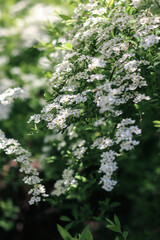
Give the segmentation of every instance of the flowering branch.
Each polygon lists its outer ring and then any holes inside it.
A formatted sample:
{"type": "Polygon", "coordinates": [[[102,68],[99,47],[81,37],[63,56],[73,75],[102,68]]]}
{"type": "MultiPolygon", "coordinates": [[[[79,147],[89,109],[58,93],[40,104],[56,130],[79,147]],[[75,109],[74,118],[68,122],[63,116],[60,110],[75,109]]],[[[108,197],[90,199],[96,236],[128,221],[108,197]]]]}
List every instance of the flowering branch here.
{"type": "MultiPolygon", "coordinates": [[[[12,155],[17,157],[13,160],[20,164],[20,169],[19,171],[24,173],[26,175],[23,179],[24,183],[25,183],[31,186],[31,191],[30,189],[29,194],[33,194],[29,202],[29,204],[34,204],[35,202],[39,202],[41,199],[40,195],[41,196],[45,197],[49,196],[45,193],[45,187],[41,184],[39,183],[43,180],[41,180],[38,175],[39,175],[38,171],[32,166],[31,155],[28,151],[22,148],[17,140],[11,139],[7,139],[4,134],[2,130],[0,130],[0,150],[2,150],[8,155],[12,155]]],[[[23,92],[21,88],[16,88],[12,89],[9,89],[4,92],[0,95],[0,102],[5,105],[6,105],[12,102],[14,98],[18,98],[23,92]]]]}

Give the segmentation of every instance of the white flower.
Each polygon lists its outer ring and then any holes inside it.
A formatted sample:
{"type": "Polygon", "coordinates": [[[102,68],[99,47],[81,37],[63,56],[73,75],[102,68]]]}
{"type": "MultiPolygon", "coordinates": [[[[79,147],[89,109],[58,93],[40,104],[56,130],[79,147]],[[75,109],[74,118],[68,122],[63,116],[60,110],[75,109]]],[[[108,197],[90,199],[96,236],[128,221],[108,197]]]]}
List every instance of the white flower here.
{"type": "Polygon", "coordinates": [[[91,148],[93,148],[98,147],[96,148],[102,150],[113,145],[113,141],[109,138],[102,137],[100,138],[96,138],[94,142],[91,146],[91,148]]]}
{"type": "Polygon", "coordinates": [[[135,72],[137,69],[137,61],[135,60],[131,61],[130,61],[124,65],[124,69],[130,72],[135,72]]]}
{"type": "Polygon", "coordinates": [[[77,185],[77,181],[73,176],[74,173],[72,169],[68,168],[64,170],[62,175],[62,179],[57,181],[54,186],[55,189],[52,192],[53,195],[61,196],[59,195],[64,194],[69,190],[67,189],[74,185],[76,186],[77,185]]]}
{"type": "Polygon", "coordinates": [[[92,70],[99,67],[100,68],[104,68],[106,66],[106,62],[102,59],[98,58],[92,58],[91,62],[92,63],[88,65],[89,70],[92,70]]]}
{"type": "Polygon", "coordinates": [[[140,2],[140,0],[132,0],[132,1],[131,5],[135,7],[136,8],[139,6],[140,2]]]}
{"type": "Polygon", "coordinates": [[[6,105],[12,103],[14,99],[19,98],[23,98],[23,90],[20,88],[10,88],[8,89],[1,94],[0,95],[0,103],[6,105]]]}
{"type": "Polygon", "coordinates": [[[136,103],[138,103],[142,101],[143,100],[150,100],[150,97],[149,96],[145,96],[145,94],[137,94],[133,101],[136,103]]]}
{"type": "Polygon", "coordinates": [[[144,49],[145,50],[152,46],[156,44],[160,41],[160,37],[153,34],[152,35],[146,36],[146,37],[142,39],[141,45],[144,49]]]}
{"type": "Polygon", "coordinates": [[[95,127],[103,125],[106,126],[106,123],[104,118],[100,118],[102,119],[97,120],[94,124],[95,127]]]}

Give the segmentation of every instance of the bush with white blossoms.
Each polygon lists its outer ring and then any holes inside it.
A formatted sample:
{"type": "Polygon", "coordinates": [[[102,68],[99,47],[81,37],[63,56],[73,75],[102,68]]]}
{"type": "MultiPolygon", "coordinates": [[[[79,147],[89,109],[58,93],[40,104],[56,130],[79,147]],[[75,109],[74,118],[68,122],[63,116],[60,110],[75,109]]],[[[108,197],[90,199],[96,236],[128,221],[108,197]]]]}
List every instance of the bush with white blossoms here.
{"type": "MultiPolygon", "coordinates": [[[[106,191],[111,191],[117,183],[115,172],[118,167],[117,161],[119,156],[125,151],[132,150],[139,142],[136,137],[141,134],[141,130],[138,126],[140,120],[136,116],[136,110],[141,102],[150,100],[150,96],[145,94],[148,84],[146,76],[146,72],[154,63],[151,56],[152,52],[156,55],[156,49],[160,40],[160,16],[152,14],[150,10],[138,8],[140,2],[136,1],[115,1],[91,0],[87,3],[78,5],[73,16],[69,21],[74,23],[72,28],[68,33],[68,53],[63,57],[63,61],[56,66],[50,81],[51,86],[53,90],[50,94],[49,104],[42,109],[41,114],[35,115],[31,117],[29,122],[34,121],[37,125],[40,121],[47,122],[47,129],[56,129],[66,135],[68,129],[71,125],[75,127],[78,139],[80,138],[83,144],[74,148],[71,147],[73,141],[67,141],[67,148],[71,150],[70,154],[73,159],[66,162],[74,172],[74,176],[83,174],[87,178],[85,170],[92,159],[97,162],[97,170],[99,174],[97,180],[106,191]],[[133,111],[129,111],[130,107],[133,111]]],[[[59,191],[52,191],[56,195],[60,196],[60,188],[59,191]]],[[[57,188],[60,179],[54,186],[57,188]]],[[[61,194],[65,192],[63,188],[61,194]]]]}
{"type": "MultiPolygon", "coordinates": [[[[7,0],[7,5],[3,5],[6,12],[14,22],[8,21],[8,29],[2,24],[0,39],[4,40],[0,46],[0,65],[3,69],[0,73],[0,138],[0,148],[2,157],[5,153],[5,160],[8,161],[7,155],[11,155],[12,162],[16,162],[24,182],[30,186],[29,193],[33,195],[28,203],[33,204],[47,196],[44,185],[50,193],[50,197],[45,199],[45,203],[39,204],[40,208],[49,204],[54,209],[47,209],[45,215],[53,211],[60,220],[69,222],[65,229],[80,227],[89,223],[91,227],[99,229],[106,224],[106,218],[113,214],[113,208],[119,205],[117,201],[136,203],[127,208],[122,208],[122,215],[132,223],[132,232],[131,239],[141,239],[138,234],[133,231],[135,221],[138,227],[144,228],[143,217],[136,218],[142,210],[146,211],[148,199],[155,199],[159,194],[158,178],[160,174],[158,158],[159,144],[159,131],[154,130],[153,122],[155,119],[155,127],[159,128],[159,95],[160,87],[159,83],[160,65],[160,9],[158,1],[142,0],[70,0],[77,6],[72,17],[64,15],[65,11],[58,10],[56,18],[51,13],[50,5],[33,2],[31,0],[16,2],[12,7],[12,1],[7,0]],[[48,32],[41,28],[48,16],[51,21],[46,24],[48,32]],[[34,167],[34,162],[29,151],[33,152],[38,168],[34,167]],[[144,207],[142,199],[136,198],[138,194],[145,196],[144,207]],[[40,178],[38,172],[40,168],[44,181],[40,178]],[[27,146],[28,151],[21,147],[20,143],[27,146]],[[152,152],[154,150],[154,157],[150,152],[150,144],[152,152]],[[123,209],[127,209],[127,218],[123,209]],[[41,39],[39,44],[37,38],[41,39]],[[151,191],[152,195],[147,194],[151,191]]],[[[119,220],[114,216],[115,225],[113,222],[110,229],[125,235],[124,240],[128,234],[114,228],[120,225],[119,220]]],[[[145,237],[152,236],[153,239],[158,239],[156,233],[148,229],[148,224],[145,237]]],[[[5,22],[5,16],[0,11],[0,21],[5,22]]],[[[95,239],[103,240],[104,236],[95,235],[95,239]]],[[[66,239],[64,235],[71,236],[64,230],[61,237],[66,239]]],[[[75,235],[74,239],[82,239],[80,235],[75,235]]],[[[3,170],[4,161],[2,161],[0,166],[3,170]]],[[[149,226],[152,225],[149,215],[149,226]]]]}

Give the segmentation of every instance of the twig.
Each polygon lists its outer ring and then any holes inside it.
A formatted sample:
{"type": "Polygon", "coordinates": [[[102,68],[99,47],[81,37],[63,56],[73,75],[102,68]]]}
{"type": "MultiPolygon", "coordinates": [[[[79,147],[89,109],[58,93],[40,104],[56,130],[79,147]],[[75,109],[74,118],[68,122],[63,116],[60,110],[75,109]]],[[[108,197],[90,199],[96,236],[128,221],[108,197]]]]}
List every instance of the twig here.
{"type": "Polygon", "coordinates": [[[113,67],[113,69],[111,73],[111,77],[110,75],[109,81],[111,81],[116,67],[113,67]]]}
{"type": "Polygon", "coordinates": [[[156,0],[154,0],[155,2],[158,6],[160,9],[160,3],[156,0]]]}

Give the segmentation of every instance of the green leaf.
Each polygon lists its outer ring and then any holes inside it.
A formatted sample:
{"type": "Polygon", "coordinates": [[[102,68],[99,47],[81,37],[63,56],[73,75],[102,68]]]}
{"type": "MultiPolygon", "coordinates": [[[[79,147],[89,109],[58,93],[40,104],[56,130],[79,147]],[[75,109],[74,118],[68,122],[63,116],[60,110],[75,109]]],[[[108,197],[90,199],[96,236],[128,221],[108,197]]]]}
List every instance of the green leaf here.
{"type": "Polygon", "coordinates": [[[155,127],[160,128],[160,121],[159,120],[155,120],[154,122],[153,120],[154,126],[155,127]]]}
{"type": "Polygon", "coordinates": [[[87,180],[85,177],[78,175],[74,177],[77,178],[75,179],[82,181],[82,182],[86,182],[87,180]]]}
{"type": "Polygon", "coordinates": [[[80,240],[93,240],[92,234],[91,233],[89,229],[89,226],[86,226],[81,235],[79,239],[80,240]]]}
{"type": "Polygon", "coordinates": [[[83,231],[81,235],[79,240],[86,240],[86,238],[87,232],[89,227],[87,226],[86,226],[83,231]]]}
{"type": "Polygon", "coordinates": [[[76,19],[72,19],[70,20],[65,21],[66,25],[70,25],[78,21],[76,19]]]}
{"type": "Polygon", "coordinates": [[[89,229],[88,228],[87,236],[86,240],[93,240],[93,237],[89,229]]]}
{"type": "Polygon", "coordinates": [[[153,121],[154,124],[156,124],[160,125],[160,121],[158,120],[153,121]]]}
{"type": "Polygon", "coordinates": [[[78,220],[79,214],[79,213],[77,209],[77,208],[74,207],[72,211],[72,213],[75,219],[78,220]]]}
{"type": "Polygon", "coordinates": [[[119,240],[119,239],[118,235],[115,239],[115,240],[119,240]]]}
{"type": "Polygon", "coordinates": [[[72,43],[68,43],[70,42],[66,43],[65,42],[65,47],[69,49],[73,49],[73,47],[72,43]]]}
{"type": "Polygon", "coordinates": [[[36,131],[37,131],[38,134],[38,131],[37,124],[35,124],[33,129],[32,127],[31,130],[36,131]]]}
{"type": "Polygon", "coordinates": [[[62,216],[61,215],[60,220],[65,221],[70,221],[72,220],[68,217],[66,216],[62,216]]]}
{"type": "Polygon", "coordinates": [[[114,225],[114,221],[113,223],[110,219],[106,218],[107,221],[112,225],[114,225]]]}
{"type": "Polygon", "coordinates": [[[128,14],[131,15],[133,11],[133,8],[130,6],[129,5],[126,9],[128,14]]]}
{"type": "Polygon", "coordinates": [[[66,15],[61,14],[57,14],[64,20],[67,21],[68,20],[72,20],[72,18],[66,15]]]}
{"type": "Polygon", "coordinates": [[[55,161],[56,157],[57,156],[52,156],[45,159],[45,160],[49,165],[49,163],[53,163],[55,161]]]}
{"type": "Polygon", "coordinates": [[[61,236],[64,240],[73,240],[72,236],[70,235],[66,229],[57,224],[57,228],[61,236]]]}
{"type": "Polygon", "coordinates": [[[111,230],[115,232],[121,233],[121,232],[117,227],[116,225],[107,225],[106,227],[111,230]]]}
{"type": "Polygon", "coordinates": [[[74,224],[74,222],[71,222],[69,223],[65,226],[66,231],[67,230],[71,229],[74,224]]]}
{"type": "Polygon", "coordinates": [[[137,109],[135,110],[139,110],[139,108],[138,104],[134,104],[134,107],[137,109]]]}
{"type": "Polygon", "coordinates": [[[111,206],[109,207],[113,208],[117,207],[121,205],[119,202],[115,202],[109,205],[111,206]]]}
{"type": "Polygon", "coordinates": [[[94,129],[93,128],[93,126],[86,126],[88,127],[84,127],[84,129],[85,131],[90,130],[94,129]]]}
{"type": "Polygon", "coordinates": [[[124,238],[126,239],[128,235],[128,233],[129,232],[125,231],[123,233],[124,238]]]}
{"type": "Polygon", "coordinates": [[[63,44],[63,45],[59,47],[55,47],[55,49],[62,50],[72,50],[73,48],[73,47],[72,43],[67,43],[63,44]]]}
{"type": "Polygon", "coordinates": [[[72,18],[66,15],[62,14],[60,14],[56,9],[55,11],[59,17],[61,17],[63,20],[68,21],[66,20],[71,20],[72,18]]]}
{"type": "Polygon", "coordinates": [[[121,225],[119,220],[117,216],[115,215],[114,214],[114,219],[116,226],[120,229],[121,229],[121,225]]]}
{"type": "Polygon", "coordinates": [[[67,154],[71,154],[72,153],[68,150],[67,149],[67,154]]]}
{"type": "Polygon", "coordinates": [[[107,5],[108,5],[108,7],[112,6],[114,4],[114,0],[110,0],[112,1],[109,1],[107,5]]]}
{"type": "Polygon", "coordinates": [[[156,127],[160,128],[160,125],[154,125],[154,127],[156,127]]]}
{"type": "Polygon", "coordinates": [[[51,93],[49,91],[45,91],[44,95],[45,99],[49,101],[50,100],[53,98],[51,93]]]}

